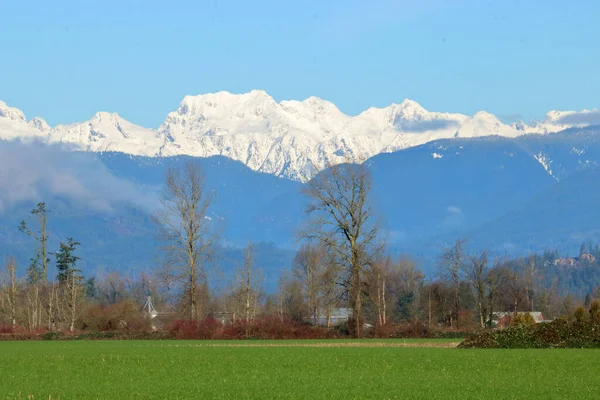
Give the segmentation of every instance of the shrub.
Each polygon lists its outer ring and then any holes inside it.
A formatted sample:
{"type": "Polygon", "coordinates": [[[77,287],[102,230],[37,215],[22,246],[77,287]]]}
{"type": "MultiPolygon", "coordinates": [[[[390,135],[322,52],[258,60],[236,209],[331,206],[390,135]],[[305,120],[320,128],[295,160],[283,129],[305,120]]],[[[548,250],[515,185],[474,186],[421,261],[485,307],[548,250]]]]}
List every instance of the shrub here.
{"type": "Polygon", "coordinates": [[[176,321],[168,327],[168,331],[177,339],[215,339],[222,336],[223,326],[220,322],[213,318],[207,318],[203,320],[178,320],[176,321]]]}
{"type": "Polygon", "coordinates": [[[531,325],[523,323],[515,324],[507,328],[493,331],[483,332],[470,336],[458,346],[462,348],[596,348],[600,347],[600,323],[594,317],[596,311],[591,307],[588,314],[584,308],[577,309],[574,314],[575,319],[571,322],[564,319],[558,319],[548,323],[542,323],[531,325]]]}
{"type": "Polygon", "coordinates": [[[474,331],[470,330],[461,330],[461,331],[451,328],[443,328],[429,329],[425,322],[417,319],[414,319],[408,322],[400,324],[393,324],[389,323],[385,325],[376,327],[377,328],[369,332],[370,333],[369,337],[386,338],[446,338],[450,339],[457,338],[461,339],[470,335],[474,331]]]}
{"type": "Polygon", "coordinates": [[[536,324],[536,322],[532,315],[529,313],[517,313],[517,315],[511,318],[511,325],[520,326],[532,326],[536,324]]]}
{"type": "Polygon", "coordinates": [[[594,323],[599,324],[600,324],[600,301],[596,300],[591,303],[589,312],[590,314],[590,318],[594,323]]]}
{"type": "Polygon", "coordinates": [[[126,300],[109,306],[98,305],[94,305],[87,308],[82,315],[79,327],[84,330],[99,331],[147,331],[151,329],[151,321],[140,312],[137,304],[130,300],[126,300]]]}

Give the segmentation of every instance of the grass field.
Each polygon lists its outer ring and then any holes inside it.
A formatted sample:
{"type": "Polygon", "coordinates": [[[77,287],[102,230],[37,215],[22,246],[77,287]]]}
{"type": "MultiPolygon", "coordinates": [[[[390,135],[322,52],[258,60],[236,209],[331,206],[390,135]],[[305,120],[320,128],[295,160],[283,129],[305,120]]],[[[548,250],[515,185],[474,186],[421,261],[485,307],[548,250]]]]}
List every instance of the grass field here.
{"type": "Polygon", "coordinates": [[[385,341],[254,341],[250,342],[188,341],[87,341],[65,342],[0,342],[0,398],[41,399],[220,399],[267,398],[404,399],[567,399],[600,398],[600,350],[466,350],[451,348],[452,340],[422,341],[389,340],[385,341]]]}

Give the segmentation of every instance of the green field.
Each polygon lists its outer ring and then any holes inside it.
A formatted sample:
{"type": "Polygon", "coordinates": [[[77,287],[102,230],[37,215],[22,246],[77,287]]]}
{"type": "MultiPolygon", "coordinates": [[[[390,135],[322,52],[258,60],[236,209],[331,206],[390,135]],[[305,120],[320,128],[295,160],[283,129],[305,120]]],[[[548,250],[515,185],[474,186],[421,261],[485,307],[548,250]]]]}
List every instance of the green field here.
{"type": "Polygon", "coordinates": [[[178,399],[216,398],[220,399],[317,398],[356,399],[372,398],[383,399],[464,399],[469,398],[492,399],[600,399],[600,350],[468,350],[445,348],[451,341],[392,341],[286,341],[272,342],[132,341],[0,342],[0,398],[41,399],[178,399]],[[419,345],[430,344],[437,347],[401,347],[414,344],[419,345]]]}

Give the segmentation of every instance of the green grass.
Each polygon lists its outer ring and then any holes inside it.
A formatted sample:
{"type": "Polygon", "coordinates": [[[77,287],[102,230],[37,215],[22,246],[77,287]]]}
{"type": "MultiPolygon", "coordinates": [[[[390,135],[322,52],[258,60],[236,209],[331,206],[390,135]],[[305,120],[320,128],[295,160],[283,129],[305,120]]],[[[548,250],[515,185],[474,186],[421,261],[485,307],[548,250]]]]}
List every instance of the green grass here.
{"type": "MultiPolygon", "coordinates": [[[[142,341],[90,341],[58,342],[0,342],[0,398],[69,399],[189,399],[210,398],[221,399],[316,398],[363,399],[367,398],[430,399],[525,399],[596,399],[600,397],[600,350],[465,350],[449,348],[350,347],[228,347],[227,344],[243,344],[248,342],[142,341]]],[[[249,344],[292,344],[296,342],[253,341],[249,344]]],[[[384,341],[389,343],[410,341],[384,341]]]]}

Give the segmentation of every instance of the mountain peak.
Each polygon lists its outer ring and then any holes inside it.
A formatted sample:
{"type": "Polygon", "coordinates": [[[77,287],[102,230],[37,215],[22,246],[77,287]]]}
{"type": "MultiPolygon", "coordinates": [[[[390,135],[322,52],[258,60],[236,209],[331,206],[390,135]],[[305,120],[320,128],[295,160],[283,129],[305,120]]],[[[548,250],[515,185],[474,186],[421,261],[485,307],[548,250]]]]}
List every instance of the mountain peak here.
{"type": "Polygon", "coordinates": [[[413,110],[426,111],[419,103],[413,100],[406,98],[398,105],[403,109],[408,110],[413,110]]]}
{"type": "Polygon", "coordinates": [[[50,132],[51,128],[47,122],[43,119],[38,117],[35,117],[27,124],[33,128],[45,133],[50,132]]]}
{"type": "Polygon", "coordinates": [[[396,122],[400,119],[405,120],[421,119],[430,113],[417,102],[409,99],[405,99],[399,104],[392,104],[390,107],[393,115],[392,117],[396,122]]]}
{"type": "Polygon", "coordinates": [[[493,121],[499,121],[497,117],[494,115],[488,112],[484,111],[477,111],[473,116],[474,119],[483,119],[493,121]]]}
{"type": "Polygon", "coordinates": [[[108,122],[112,123],[117,122],[117,121],[123,119],[117,113],[113,112],[106,112],[102,111],[94,114],[94,116],[90,119],[93,121],[104,122],[108,122]]]}
{"type": "Polygon", "coordinates": [[[0,118],[6,118],[13,121],[22,122],[26,122],[25,114],[19,109],[14,107],[8,106],[5,102],[0,101],[0,118]]]}

